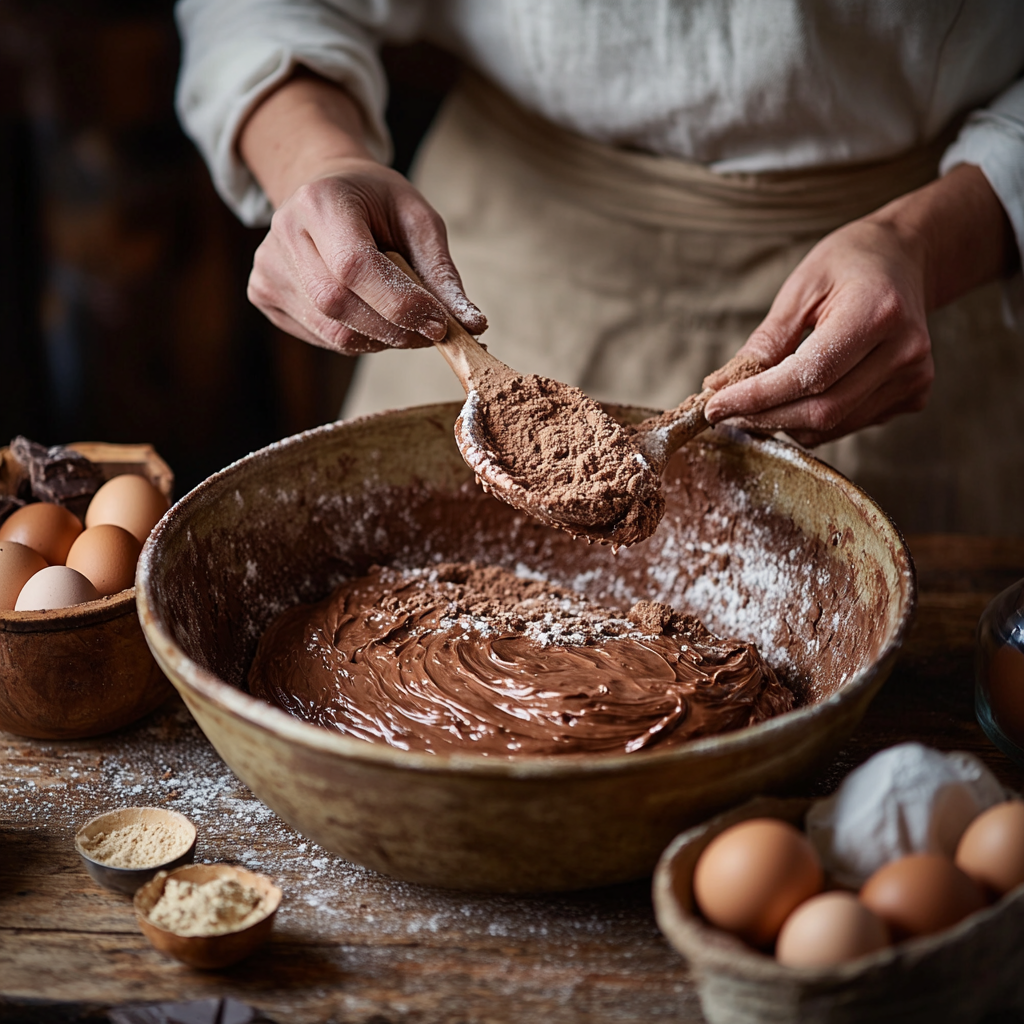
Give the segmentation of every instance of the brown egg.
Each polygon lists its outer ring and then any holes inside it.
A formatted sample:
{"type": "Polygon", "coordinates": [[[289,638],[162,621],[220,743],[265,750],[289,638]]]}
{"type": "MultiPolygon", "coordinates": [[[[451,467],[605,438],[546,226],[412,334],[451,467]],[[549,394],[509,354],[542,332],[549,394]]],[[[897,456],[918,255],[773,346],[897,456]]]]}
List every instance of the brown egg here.
{"type": "Polygon", "coordinates": [[[887,923],[895,939],[935,933],[951,926],[987,904],[983,890],[950,860],[940,854],[923,853],[909,855],[890,862],[879,869],[866,881],[860,892],[860,900],[887,923]]]}
{"type": "Polygon", "coordinates": [[[47,565],[46,561],[38,552],[23,544],[13,541],[0,541],[0,610],[14,610],[18,595],[29,578],[47,565]]]}
{"type": "Polygon", "coordinates": [[[72,544],[82,530],[82,524],[75,515],[60,505],[40,502],[26,505],[14,512],[0,526],[0,541],[11,540],[29,547],[36,551],[51,565],[63,565],[72,544]]]}
{"type": "Polygon", "coordinates": [[[956,865],[977,883],[1000,895],[1004,894],[1024,883],[1024,801],[1012,800],[992,806],[973,820],[961,838],[955,856],[956,865]]]}
{"type": "Polygon", "coordinates": [[[72,606],[81,603],[98,599],[99,595],[90,581],[80,573],[63,565],[46,567],[32,576],[26,583],[20,593],[15,606],[17,611],[48,610],[72,606]]]}
{"type": "Polygon", "coordinates": [[[87,528],[75,541],[67,556],[66,565],[87,577],[101,596],[114,594],[134,585],[135,569],[142,546],[135,536],[121,527],[109,523],[87,528]]]}
{"type": "Polygon", "coordinates": [[[1024,653],[1010,645],[1004,645],[995,650],[988,667],[989,702],[993,717],[1004,735],[1019,746],[1024,746],[1024,653]]]}
{"type": "Polygon", "coordinates": [[[105,524],[117,525],[127,530],[144,544],[153,527],[169,507],[169,503],[162,493],[144,477],[129,473],[117,476],[106,482],[94,495],[86,511],[85,524],[87,528],[105,524]]]}
{"type": "Polygon", "coordinates": [[[844,891],[831,891],[814,896],[799,905],[785,921],[779,934],[776,947],[776,957],[779,962],[793,967],[823,967],[856,959],[889,945],[890,939],[888,928],[884,921],[860,902],[855,894],[844,891]]]}
{"type": "Polygon", "coordinates": [[[738,935],[756,947],[770,944],[793,909],[821,889],[824,876],[816,852],[804,834],[788,823],[773,818],[759,818],[742,822],[722,832],[705,848],[696,865],[693,882],[694,896],[701,911],[712,924],[738,935]]]}

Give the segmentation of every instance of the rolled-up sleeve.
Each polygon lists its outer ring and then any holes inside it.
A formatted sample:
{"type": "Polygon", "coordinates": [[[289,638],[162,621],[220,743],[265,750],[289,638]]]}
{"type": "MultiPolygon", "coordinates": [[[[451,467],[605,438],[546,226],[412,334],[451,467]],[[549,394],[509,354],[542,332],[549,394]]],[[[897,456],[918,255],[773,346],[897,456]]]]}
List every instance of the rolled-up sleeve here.
{"type": "Polygon", "coordinates": [[[968,118],[956,139],[943,156],[939,172],[944,174],[959,164],[972,164],[980,168],[1005,209],[1015,234],[1019,253],[1024,257],[1024,79],[1019,79],[987,107],[974,111],[968,118]]]}
{"type": "Polygon", "coordinates": [[[414,35],[419,18],[418,3],[383,0],[180,0],[175,9],[183,44],[183,57],[176,98],[178,115],[207,162],[217,191],[246,225],[268,224],[274,209],[239,156],[236,136],[253,108],[300,64],[345,87],[364,111],[368,134],[366,142],[374,157],[386,163],[392,150],[384,119],[387,86],[377,52],[381,39],[408,39],[414,35]]]}

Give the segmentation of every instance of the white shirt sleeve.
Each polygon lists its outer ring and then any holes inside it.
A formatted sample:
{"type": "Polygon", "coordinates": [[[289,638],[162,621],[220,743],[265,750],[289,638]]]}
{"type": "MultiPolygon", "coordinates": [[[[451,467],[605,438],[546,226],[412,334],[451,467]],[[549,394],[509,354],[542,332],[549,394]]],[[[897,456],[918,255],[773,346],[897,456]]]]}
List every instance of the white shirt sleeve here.
{"type": "Polygon", "coordinates": [[[386,79],[376,51],[382,38],[405,39],[414,34],[419,17],[418,4],[410,0],[179,0],[175,12],[183,42],[183,57],[176,98],[178,117],[208,163],[217,191],[246,225],[268,224],[274,208],[237,153],[237,133],[253,108],[300,65],[344,86],[363,109],[368,129],[367,145],[375,159],[389,162],[392,144],[383,119],[387,93],[386,79]]]}
{"type": "Polygon", "coordinates": [[[968,117],[957,138],[944,154],[940,166],[940,173],[945,174],[959,164],[973,164],[981,169],[1006,211],[1014,231],[1019,252],[1024,256],[1024,79],[1018,79],[987,107],[976,110],[968,117]]]}

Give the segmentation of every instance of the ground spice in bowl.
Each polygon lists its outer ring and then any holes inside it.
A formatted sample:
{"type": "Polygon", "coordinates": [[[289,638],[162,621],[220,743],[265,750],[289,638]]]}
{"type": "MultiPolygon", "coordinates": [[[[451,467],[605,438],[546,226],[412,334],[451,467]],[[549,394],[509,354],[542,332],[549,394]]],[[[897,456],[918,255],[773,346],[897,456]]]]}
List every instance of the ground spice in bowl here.
{"type": "Polygon", "coordinates": [[[199,883],[169,877],[158,903],[148,912],[149,921],[180,936],[208,936],[221,935],[247,928],[265,916],[267,911],[263,895],[258,889],[232,878],[216,878],[199,883]]]}
{"type": "Polygon", "coordinates": [[[89,857],[109,867],[129,869],[139,869],[164,865],[174,860],[186,851],[191,842],[191,837],[179,828],[174,828],[164,823],[144,820],[138,820],[107,831],[100,831],[91,836],[82,838],[79,845],[89,857]]]}
{"type": "Polygon", "coordinates": [[[191,966],[203,969],[216,969],[228,966],[251,954],[269,938],[283,893],[268,877],[226,863],[183,866],[170,873],[161,872],[135,894],[134,905],[139,926],[154,948],[191,966]]]}
{"type": "Polygon", "coordinates": [[[85,824],[75,836],[75,846],[87,871],[94,880],[107,888],[130,895],[162,869],[168,870],[193,860],[197,836],[196,828],[188,818],[177,812],[157,807],[126,807],[97,816],[85,824]]]}

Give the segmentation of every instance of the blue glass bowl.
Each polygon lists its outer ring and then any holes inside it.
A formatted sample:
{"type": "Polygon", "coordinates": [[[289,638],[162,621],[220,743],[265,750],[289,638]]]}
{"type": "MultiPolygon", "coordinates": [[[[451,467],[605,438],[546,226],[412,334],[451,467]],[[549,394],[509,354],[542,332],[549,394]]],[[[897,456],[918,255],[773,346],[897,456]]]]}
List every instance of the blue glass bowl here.
{"type": "Polygon", "coordinates": [[[979,622],[977,638],[976,677],[976,716],[983,730],[996,746],[1019,765],[1024,766],[1024,580],[1020,580],[998,595],[987,607],[979,622]]]}

